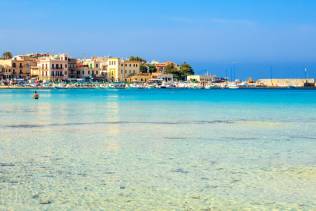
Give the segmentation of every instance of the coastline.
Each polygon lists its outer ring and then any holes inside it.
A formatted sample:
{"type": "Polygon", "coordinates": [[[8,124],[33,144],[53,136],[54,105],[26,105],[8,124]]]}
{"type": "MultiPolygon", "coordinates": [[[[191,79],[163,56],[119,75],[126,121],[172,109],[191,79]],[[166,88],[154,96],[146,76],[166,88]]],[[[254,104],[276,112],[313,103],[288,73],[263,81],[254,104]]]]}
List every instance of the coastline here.
{"type": "MultiPolygon", "coordinates": [[[[0,86],[0,90],[11,90],[9,89],[16,90],[56,90],[60,89],[62,90],[81,89],[105,89],[103,90],[112,89],[161,89],[168,89],[179,90],[183,89],[200,90],[235,90],[237,89],[223,88],[217,87],[206,89],[208,88],[136,88],[132,87],[120,88],[115,88],[105,87],[107,88],[101,87],[57,87],[59,88],[53,87],[26,87],[8,86],[0,86]]],[[[256,90],[260,89],[279,90],[316,90],[316,87],[240,87],[239,90],[249,90],[251,89],[256,90]]]]}

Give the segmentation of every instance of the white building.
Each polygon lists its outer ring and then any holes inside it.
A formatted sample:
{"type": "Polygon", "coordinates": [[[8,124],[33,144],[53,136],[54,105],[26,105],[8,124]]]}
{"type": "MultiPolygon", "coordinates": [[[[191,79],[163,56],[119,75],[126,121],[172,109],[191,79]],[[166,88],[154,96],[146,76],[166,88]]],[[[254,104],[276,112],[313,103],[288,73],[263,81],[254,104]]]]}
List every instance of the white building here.
{"type": "Polygon", "coordinates": [[[31,76],[37,76],[39,80],[43,80],[54,81],[64,80],[68,79],[68,56],[65,54],[61,54],[59,55],[51,55],[39,58],[37,64],[37,69],[33,67],[34,71],[31,76]]]}

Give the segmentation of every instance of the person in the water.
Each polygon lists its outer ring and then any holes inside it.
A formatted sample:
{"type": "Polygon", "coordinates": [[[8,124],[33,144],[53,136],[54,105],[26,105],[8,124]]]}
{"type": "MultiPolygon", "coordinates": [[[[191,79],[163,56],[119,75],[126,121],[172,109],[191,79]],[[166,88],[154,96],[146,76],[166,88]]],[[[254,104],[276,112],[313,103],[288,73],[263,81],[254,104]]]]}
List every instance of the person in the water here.
{"type": "Polygon", "coordinates": [[[33,99],[39,99],[39,93],[38,95],[37,91],[35,91],[33,97],[33,99]]]}

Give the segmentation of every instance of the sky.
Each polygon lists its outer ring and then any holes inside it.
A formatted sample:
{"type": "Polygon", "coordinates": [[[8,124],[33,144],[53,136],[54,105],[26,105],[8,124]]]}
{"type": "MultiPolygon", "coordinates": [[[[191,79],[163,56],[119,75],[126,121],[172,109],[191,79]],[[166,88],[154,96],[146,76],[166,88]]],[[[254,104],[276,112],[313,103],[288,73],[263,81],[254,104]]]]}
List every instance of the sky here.
{"type": "Polygon", "coordinates": [[[74,57],[107,56],[127,57],[132,55],[144,57],[148,60],[156,59],[161,61],[173,60],[179,63],[186,62],[192,64],[197,73],[203,73],[207,72],[219,75],[232,75],[236,78],[244,78],[251,76],[255,78],[264,77],[304,77],[306,67],[310,77],[316,77],[316,1],[312,0],[133,0],[7,0],[0,0],[0,52],[10,50],[15,54],[21,54],[35,52],[67,53],[74,57]]]}

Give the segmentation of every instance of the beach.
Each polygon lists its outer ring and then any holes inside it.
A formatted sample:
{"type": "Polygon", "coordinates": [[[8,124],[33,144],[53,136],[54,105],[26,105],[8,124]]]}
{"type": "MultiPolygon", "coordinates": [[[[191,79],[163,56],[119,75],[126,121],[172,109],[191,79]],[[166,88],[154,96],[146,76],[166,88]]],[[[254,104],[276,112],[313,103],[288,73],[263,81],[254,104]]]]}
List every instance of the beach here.
{"type": "Polygon", "coordinates": [[[177,89],[39,89],[40,100],[32,100],[33,89],[0,89],[0,209],[27,210],[99,210],[265,210],[316,210],[316,162],[315,158],[316,144],[316,91],[308,89],[304,90],[286,89],[279,90],[259,89],[240,89],[236,90],[220,89],[209,90],[177,89]]]}

